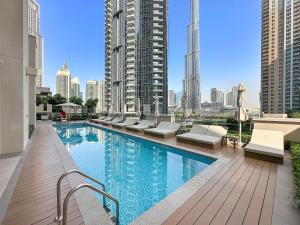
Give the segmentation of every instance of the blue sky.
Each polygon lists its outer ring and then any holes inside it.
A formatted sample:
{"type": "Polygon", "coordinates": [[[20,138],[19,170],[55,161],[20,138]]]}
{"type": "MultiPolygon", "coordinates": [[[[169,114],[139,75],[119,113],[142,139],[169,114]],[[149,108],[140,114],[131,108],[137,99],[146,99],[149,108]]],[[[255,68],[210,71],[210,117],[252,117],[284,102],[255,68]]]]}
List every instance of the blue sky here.
{"type": "MultiPolygon", "coordinates": [[[[216,87],[228,92],[232,86],[240,82],[244,82],[248,88],[246,98],[247,106],[258,106],[260,78],[260,14],[261,0],[233,0],[229,1],[221,0],[200,0],[200,55],[202,100],[209,100],[211,87],[216,87]]],[[[86,80],[100,80],[104,78],[104,0],[91,0],[87,1],[79,0],[38,0],[41,7],[41,31],[44,38],[44,50],[45,86],[50,86],[55,94],[55,74],[66,59],[70,65],[71,73],[80,78],[82,90],[84,92],[86,80]]],[[[169,0],[169,88],[178,91],[182,90],[182,80],[184,76],[184,57],[186,50],[186,28],[189,22],[189,0],[169,0]]]]}

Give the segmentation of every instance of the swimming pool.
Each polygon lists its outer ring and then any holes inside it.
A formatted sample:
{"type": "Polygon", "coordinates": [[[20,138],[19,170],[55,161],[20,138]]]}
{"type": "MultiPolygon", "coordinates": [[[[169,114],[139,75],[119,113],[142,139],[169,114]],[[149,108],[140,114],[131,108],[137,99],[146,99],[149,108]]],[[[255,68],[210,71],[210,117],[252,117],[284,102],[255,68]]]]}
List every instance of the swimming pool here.
{"type": "MultiPolygon", "coordinates": [[[[107,192],[117,198],[120,203],[120,224],[124,225],[128,224],[197,174],[215,161],[213,158],[191,153],[121,133],[107,129],[102,129],[89,124],[66,124],[64,125],[54,125],[55,130],[66,147],[80,170],[101,181],[106,185],[107,192]]],[[[114,206],[111,202],[109,207],[113,208],[114,206]]],[[[99,200],[102,197],[98,196],[99,200]]]]}

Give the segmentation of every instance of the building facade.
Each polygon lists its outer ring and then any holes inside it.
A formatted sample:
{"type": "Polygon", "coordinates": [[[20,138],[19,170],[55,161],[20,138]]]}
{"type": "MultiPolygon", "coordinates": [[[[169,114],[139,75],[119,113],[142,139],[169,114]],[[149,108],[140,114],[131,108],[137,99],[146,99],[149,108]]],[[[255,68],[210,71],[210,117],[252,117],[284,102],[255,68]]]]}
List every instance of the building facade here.
{"type": "Polygon", "coordinates": [[[79,98],[80,98],[80,81],[78,77],[75,77],[71,79],[71,95],[69,96],[74,97],[72,96],[79,98]]]}
{"type": "Polygon", "coordinates": [[[219,90],[216,88],[212,88],[211,91],[211,103],[222,103],[224,106],[224,92],[220,90],[219,90]]]}
{"type": "Polygon", "coordinates": [[[160,113],[167,113],[168,98],[167,73],[167,24],[167,0],[105,0],[105,79],[106,87],[105,96],[107,109],[111,112],[121,112],[126,105],[126,112],[137,112],[136,105],[138,97],[141,103],[141,110],[145,114],[154,112],[153,98],[157,95],[160,99],[160,113]]]}
{"type": "Polygon", "coordinates": [[[201,104],[200,81],[200,56],[199,37],[200,39],[199,30],[199,0],[190,0],[190,23],[188,26],[187,35],[188,39],[187,43],[187,52],[185,56],[185,78],[183,82],[183,90],[186,94],[187,99],[188,107],[192,112],[199,112],[201,104]]]}
{"type": "Polygon", "coordinates": [[[226,96],[226,105],[230,106],[237,107],[237,101],[238,87],[236,86],[232,88],[231,92],[228,92],[226,96]]]}
{"type": "Polygon", "coordinates": [[[35,82],[37,74],[36,55],[36,37],[28,33],[28,0],[0,0],[0,26],[1,30],[0,39],[0,100],[0,156],[22,152],[25,148],[28,142],[29,136],[29,126],[36,126],[35,99],[35,82]]]}
{"type": "Polygon", "coordinates": [[[176,92],[173,90],[169,90],[168,93],[168,106],[172,106],[176,105],[176,92]]]}
{"type": "Polygon", "coordinates": [[[62,67],[62,68],[57,71],[56,78],[56,93],[59,94],[65,98],[66,98],[67,101],[69,101],[71,92],[71,75],[68,64],[66,62],[62,67]]]}
{"type": "Polygon", "coordinates": [[[291,109],[296,110],[300,110],[300,38],[300,0],[275,0],[271,1],[267,0],[262,0],[262,22],[261,45],[261,111],[267,113],[284,113],[291,109]]]}
{"type": "Polygon", "coordinates": [[[99,80],[98,87],[98,96],[97,111],[98,113],[102,113],[106,111],[105,104],[105,80],[101,80],[100,82],[99,80]]]}
{"type": "Polygon", "coordinates": [[[95,100],[93,99],[98,99],[98,82],[94,80],[89,80],[88,82],[87,80],[86,87],[86,101],[90,99],[95,100]]]}
{"type": "Polygon", "coordinates": [[[43,62],[44,64],[43,44],[43,37],[41,36],[40,29],[40,7],[35,0],[28,0],[28,31],[29,35],[32,35],[36,37],[36,64],[38,72],[36,79],[36,85],[37,87],[41,87],[43,86],[44,76],[44,71],[43,66],[44,68],[43,62]]]}

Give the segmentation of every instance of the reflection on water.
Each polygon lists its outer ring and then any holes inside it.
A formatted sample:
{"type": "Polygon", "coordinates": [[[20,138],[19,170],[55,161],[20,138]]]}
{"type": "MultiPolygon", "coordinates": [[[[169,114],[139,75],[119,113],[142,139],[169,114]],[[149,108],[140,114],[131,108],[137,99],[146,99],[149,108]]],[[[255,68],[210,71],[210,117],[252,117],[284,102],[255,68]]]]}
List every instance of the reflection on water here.
{"type": "MultiPolygon", "coordinates": [[[[71,155],[81,170],[98,179],[104,182],[108,192],[119,200],[120,204],[121,225],[130,223],[130,222],[164,198],[213,162],[213,160],[200,156],[196,156],[167,147],[113,132],[106,131],[93,127],[80,126],[80,127],[72,125],[71,127],[57,127],[56,130],[65,145],[69,147],[71,155]]],[[[114,208],[114,204],[109,202],[111,208],[114,208]]]]}

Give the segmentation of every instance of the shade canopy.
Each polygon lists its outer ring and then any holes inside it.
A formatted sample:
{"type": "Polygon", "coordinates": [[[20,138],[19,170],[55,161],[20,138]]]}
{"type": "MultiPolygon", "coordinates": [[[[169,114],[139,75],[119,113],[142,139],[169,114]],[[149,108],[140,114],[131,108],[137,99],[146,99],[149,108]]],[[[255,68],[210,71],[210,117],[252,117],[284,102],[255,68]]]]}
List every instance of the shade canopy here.
{"type": "Polygon", "coordinates": [[[82,106],[69,102],[65,103],[56,105],[58,106],[65,107],[75,108],[79,108],[82,106]]]}

